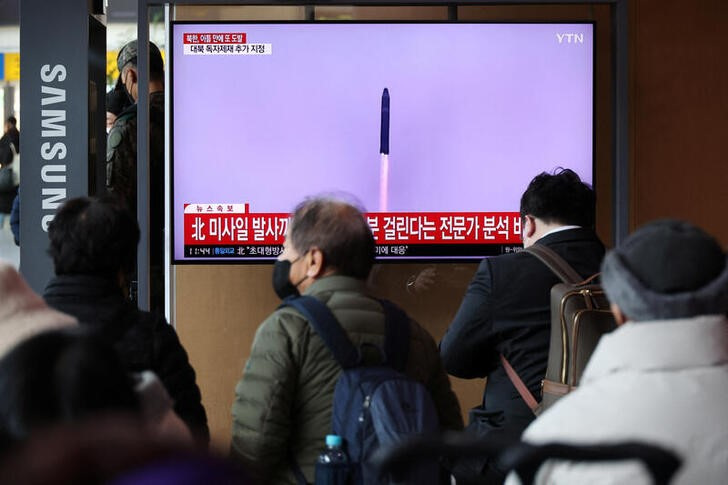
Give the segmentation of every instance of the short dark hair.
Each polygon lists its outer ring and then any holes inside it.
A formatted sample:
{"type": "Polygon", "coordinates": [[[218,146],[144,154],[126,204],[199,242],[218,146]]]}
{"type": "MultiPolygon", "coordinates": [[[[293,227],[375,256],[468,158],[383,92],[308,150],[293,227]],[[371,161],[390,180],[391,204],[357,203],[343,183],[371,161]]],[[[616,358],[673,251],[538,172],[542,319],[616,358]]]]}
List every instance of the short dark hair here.
{"type": "Polygon", "coordinates": [[[336,273],[361,279],[366,279],[374,263],[375,245],[371,230],[361,211],[350,203],[327,197],[309,198],[298,205],[294,211],[290,224],[289,237],[294,248],[300,255],[315,247],[323,252],[325,265],[335,269],[336,273]]]}
{"type": "Polygon", "coordinates": [[[15,126],[17,125],[17,119],[12,115],[8,117],[6,121],[12,125],[15,126]]]}
{"type": "Polygon", "coordinates": [[[116,276],[120,270],[127,274],[133,272],[140,235],[138,224],[128,209],[118,200],[109,196],[99,197],[81,197],[69,200],[63,204],[48,227],[50,242],[49,253],[53,259],[55,274],[90,274],[104,276],[116,276]]]}
{"type": "Polygon", "coordinates": [[[100,413],[118,412],[137,414],[141,410],[139,401],[134,390],[134,379],[127,372],[110,343],[78,329],[45,332],[23,341],[0,360],[0,439],[4,447],[25,440],[33,431],[51,425],[77,422],[100,413]]]}
{"type": "Polygon", "coordinates": [[[522,219],[527,215],[531,215],[548,223],[558,223],[568,225],[578,225],[584,227],[593,228],[594,224],[596,203],[595,195],[590,185],[583,182],[575,172],[569,169],[557,168],[553,174],[542,172],[533,179],[522,196],[520,204],[520,212],[522,219]]]}

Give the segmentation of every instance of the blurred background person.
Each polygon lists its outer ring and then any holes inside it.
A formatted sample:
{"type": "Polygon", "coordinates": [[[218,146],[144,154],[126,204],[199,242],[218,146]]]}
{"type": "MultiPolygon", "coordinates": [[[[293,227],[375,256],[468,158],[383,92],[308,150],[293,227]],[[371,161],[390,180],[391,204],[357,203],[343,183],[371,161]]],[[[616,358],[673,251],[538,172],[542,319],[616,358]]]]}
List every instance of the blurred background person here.
{"type": "Polygon", "coordinates": [[[17,195],[19,180],[19,152],[20,148],[19,139],[20,135],[17,126],[17,120],[11,115],[5,122],[3,135],[0,139],[0,229],[3,229],[6,216],[10,214],[14,200],[17,195]]]}
{"type": "MultiPolygon", "coordinates": [[[[20,203],[19,192],[15,198],[12,205],[10,216],[10,226],[14,241],[15,245],[18,246],[20,245],[20,203]]],[[[0,227],[1,230],[1,224],[0,227]]]]}
{"type": "Polygon", "coordinates": [[[30,337],[45,330],[62,328],[77,325],[75,318],[48,307],[41,297],[35,294],[15,268],[7,262],[0,258],[0,357],[17,344],[30,337]]]}
{"type": "Polygon", "coordinates": [[[114,412],[137,414],[141,412],[141,406],[134,390],[134,380],[126,371],[109,345],[80,333],[77,327],[76,332],[60,331],[44,332],[22,342],[7,353],[0,363],[0,393],[3,397],[0,401],[0,439],[5,445],[5,449],[28,438],[33,431],[54,424],[75,422],[99,413],[114,412]]]}
{"type": "Polygon", "coordinates": [[[171,409],[171,401],[161,385],[157,384],[157,392],[149,392],[149,376],[141,376],[128,373],[112,347],[101,338],[80,328],[44,332],[22,342],[10,351],[0,362],[0,458],[4,458],[0,468],[3,483],[29,483],[39,470],[47,472],[35,483],[105,483],[104,478],[110,478],[116,470],[145,463],[165,450],[183,450],[192,443],[189,431],[171,409]],[[22,463],[23,450],[29,444],[34,451],[33,466],[17,466],[18,461],[22,463]],[[92,441],[88,439],[90,432],[88,425],[100,431],[92,441]],[[31,443],[35,436],[43,437],[42,446],[31,443]],[[59,462],[57,456],[65,457],[59,462]]]}
{"type": "Polygon", "coordinates": [[[20,153],[20,134],[17,128],[17,120],[13,115],[7,118],[4,124],[4,133],[0,140],[0,165],[7,166],[13,162],[15,155],[20,153]]]}
{"type": "Polygon", "coordinates": [[[76,317],[83,326],[92,330],[111,343],[118,352],[128,372],[154,371],[174,401],[174,410],[189,427],[198,443],[206,446],[209,441],[207,419],[194,371],[174,329],[161,314],[142,311],[128,298],[129,279],[134,270],[137,247],[139,240],[139,228],[129,209],[114,197],[94,198],[81,197],[67,201],[58,211],[48,230],[50,241],[49,252],[53,260],[55,274],[46,287],[44,297],[50,306],[76,317]]]}

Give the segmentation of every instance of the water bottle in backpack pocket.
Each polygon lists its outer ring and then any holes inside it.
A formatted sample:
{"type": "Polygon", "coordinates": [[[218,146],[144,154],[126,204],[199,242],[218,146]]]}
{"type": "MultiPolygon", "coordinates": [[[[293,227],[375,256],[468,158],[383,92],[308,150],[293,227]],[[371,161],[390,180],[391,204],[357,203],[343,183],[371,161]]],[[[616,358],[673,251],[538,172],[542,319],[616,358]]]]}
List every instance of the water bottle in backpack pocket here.
{"type": "Polygon", "coordinates": [[[326,435],[326,447],[319,456],[315,466],[315,485],[347,485],[349,482],[350,468],[349,460],[343,448],[343,441],[341,437],[337,435],[326,435]]]}
{"type": "Polygon", "coordinates": [[[353,485],[366,485],[402,483],[414,483],[418,485],[434,485],[439,483],[439,463],[427,463],[412,467],[402,476],[381,476],[371,457],[376,453],[385,450],[412,436],[439,433],[439,420],[433,400],[424,384],[409,377],[404,372],[409,350],[409,317],[400,309],[386,300],[380,300],[385,314],[385,338],[383,347],[371,344],[381,355],[380,365],[365,365],[362,361],[362,348],[357,348],[349,339],[345,331],[325,304],[310,296],[301,296],[284,300],[282,306],[292,306],[302,313],[343,368],[335,387],[332,408],[332,432],[342,440],[347,459],[348,482],[320,482],[317,465],[316,483],[345,483],[353,485]]]}

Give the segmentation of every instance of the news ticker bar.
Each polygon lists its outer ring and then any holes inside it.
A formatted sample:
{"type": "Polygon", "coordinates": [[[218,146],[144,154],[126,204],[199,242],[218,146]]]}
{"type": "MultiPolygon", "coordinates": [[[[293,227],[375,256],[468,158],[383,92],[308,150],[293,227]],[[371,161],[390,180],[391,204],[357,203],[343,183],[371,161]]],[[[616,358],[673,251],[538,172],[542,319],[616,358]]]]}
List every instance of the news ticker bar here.
{"type": "MultiPolygon", "coordinates": [[[[451,244],[413,245],[385,245],[376,245],[376,256],[381,259],[416,258],[436,258],[445,259],[468,258],[478,258],[518,252],[522,250],[522,245],[502,244],[466,244],[455,247],[451,244]]],[[[282,245],[228,245],[223,246],[213,245],[185,245],[184,252],[185,258],[206,259],[233,259],[237,260],[276,259],[282,252],[282,245]]]]}

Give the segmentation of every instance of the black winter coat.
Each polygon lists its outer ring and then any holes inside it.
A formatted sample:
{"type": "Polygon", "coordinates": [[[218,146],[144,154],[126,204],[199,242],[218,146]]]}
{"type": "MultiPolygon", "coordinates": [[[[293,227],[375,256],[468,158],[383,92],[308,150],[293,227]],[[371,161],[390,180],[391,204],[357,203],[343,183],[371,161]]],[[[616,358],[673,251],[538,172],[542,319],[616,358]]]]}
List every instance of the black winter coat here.
{"type": "Polygon", "coordinates": [[[167,323],[163,316],[139,310],[135,304],[125,299],[116,282],[109,278],[81,275],[62,275],[51,279],[44,292],[45,301],[52,307],[77,318],[81,324],[109,340],[114,346],[130,372],[150,370],[157,374],[175,403],[174,410],[188,426],[199,444],[206,444],[210,441],[206,414],[201,402],[201,395],[195,379],[195,373],[173,327],[167,323]]]}

